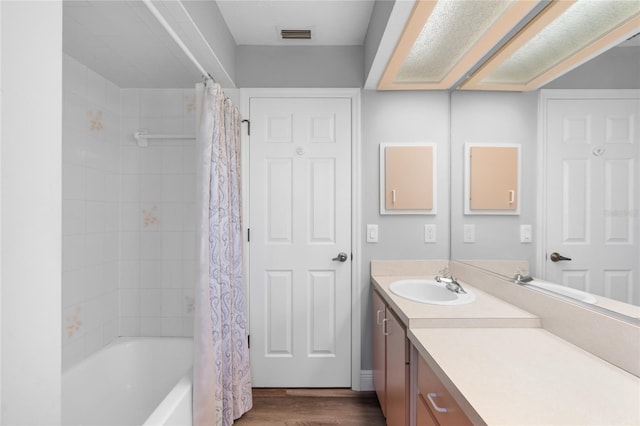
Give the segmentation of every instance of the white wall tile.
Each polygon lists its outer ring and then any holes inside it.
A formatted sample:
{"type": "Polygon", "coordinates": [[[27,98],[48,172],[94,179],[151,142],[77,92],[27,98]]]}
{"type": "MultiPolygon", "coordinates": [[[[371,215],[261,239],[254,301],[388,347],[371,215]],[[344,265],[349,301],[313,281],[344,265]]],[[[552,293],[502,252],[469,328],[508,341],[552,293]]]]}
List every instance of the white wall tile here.
{"type": "Polygon", "coordinates": [[[162,233],[162,259],[167,260],[182,260],[182,232],[173,232],[167,231],[162,233]]]}
{"type": "Polygon", "coordinates": [[[91,69],[87,69],[87,98],[88,102],[94,105],[94,107],[104,107],[106,104],[106,80],[101,76],[91,69]]]}
{"type": "Polygon", "coordinates": [[[190,260],[195,259],[196,255],[196,236],[195,232],[182,232],[182,238],[183,242],[182,243],[182,258],[186,260],[190,260]]]}
{"type": "Polygon", "coordinates": [[[184,103],[183,94],[184,94],[182,89],[162,89],[162,113],[163,117],[170,117],[177,116],[182,117],[184,110],[184,103]]]}
{"type": "Polygon", "coordinates": [[[87,68],[75,59],[67,55],[63,55],[63,91],[65,96],[72,94],[77,94],[85,99],[86,96],[87,72],[87,68]]]}
{"type": "Polygon", "coordinates": [[[158,203],[162,201],[163,196],[162,179],[162,175],[158,174],[147,174],[143,175],[140,175],[140,201],[144,203],[158,203]]]}
{"type": "Polygon", "coordinates": [[[140,317],[140,335],[143,336],[154,337],[158,337],[162,336],[162,317],[140,317]]]}
{"type": "Polygon", "coordinates": [[[85,282],[86,278],[84,269],[77,269],[63,272],[62,283],[62,305],[64,309],[81,303],[85,298],[85,282]]]}
{"type": "Polygon", "coordinates": [[[140,336],[140,318],[136,316],[137,317],[124,317],[121,315],[119,322],[119,332],[120,336],[128,336],[135,337],[140,336]]]}
{"type": "Polygon", "coordinates": [[[140,260],[155,260],[162,259],[162,236],[160,232],[142,232],[139,234],[140,242],[140,260]]]}
{"type": "Polygon", "coordinates": [[[120,151],[121,159],[121,173],[126,174],[135,174],[140,173],[140,148],[135,145],[131,146],[122,146],[120,151]]]}
{"type": "Polygon", "coordinates": [[[119,263],[119,288],[124,289],[132,289],[139,288],[140,266],[140,262],[136,260],[121,260],[119,263]]]}
{"type": "Polygon", "coordinates": [[[148,147],[139,149],[139,161],[140,173],[145,174],[159,174],[163,172],[162,168],[163,164],[163,148],[160,146],[150,146],[148,147]]]}
{"type": "Polygon", "coordinates": [[[162,315],[162,289],[140,289],[140,317],[158,317],[162,315]]]}
{"type": "Polygon", "coordinates": [[[86,202],[83,200],[71,200],[64,200],[62,204],[62,231],[63,235],[75,235],[85,233],[86,213],[86,202]]]}
{"type": "Polygon", "coordinates": [[[119,289],[119,301],[120,317],[140,317],[140,289],[119,289]]]}
{"type": "Polygon", "coordinates": [[[183,321],[181,317],[162,317],[162,336],[168,337],[183,336],[183,321]]]}
{"type": "MultiPolygon", "coordinates": [[[[164,117],[162,120],[162,130],[163,134],[176,134],[180,135],[184,133],[183,125],[183,121],[182,117],[164,117]]],[[[174,143],[178,145],[184,143],[188,143],[188,141],[184,141],[182,140],[176,139],[174,143]]],[[[192,131],[187,133],[192,134],[192,131]]]]}
{"type": "Polygon", "coordinates": [[[183,205],[179,203],[161,203],[162,217],[162,225],[161,227],[163,231],[181,231],[183,227],[184,219],[184,212],[183,205]]]}
{"type": "Polygon", "coordinates": [[[180,317],[182,314],[183,305],[182,300],[182,289],[162,289],[162,317],[180,317]]]}
{"type": "Polygon", "coordinates": [[[196,281],[196,271],[197,265],[196,261],[192,260],[186,260],[182,262],[183,267],[182,271],[183,275],[182,285],[184,289],[194,289],[196,281]]]}
{"type": "Polygon", "coordinates": [[[63,236],[62,241],[62,266],[63,272],[71,270],[79,269],[85,266],[86,259],[85,240],[85,235],[70,235],[68,236],[63,236]]]}
{"type": "Polygon", "coordinates": [[[141,114],[140,105],[140,89],[135,89],[128,88],[126,89],[121,89],[121,111],[122,117],[134,117],[138,118],[141,114]]]}
{"type": "Polygon", "coordinates": [[[183,175],[162,175],[162,202],[182,202],[184,197],[183,194],[183,175]]]}
{"type": "Polygon", "coordinates": [[[73,199],[78,200],[85,200],[86,184],[86,172],[85,167],[76,164],[64,163],[62,169],[62,192],[63,200],[73,199]]]}
{"type": "Polygon", "coordinates": [[[182,261],[174,260],[162,260],[162,275],[161,279],[162,283],[162,288],[168,289],[171,288],[182,288],[183,275],[182,266],[182,261]]]}
{"type": "Polygon", "coordinates": [[[140,203],[124,202],[119,205],[120,211],[120,229],[124,231],[139,231],[142,227],[142,209],[140,203]]]}
{"type": "Polygon", "coordinates": [[[121,101],[120,96],[120,88],[111,82],[107,80],[105,81],[106,97],[106,105],[107,110],[118,115],[119,119],[120,111],[120,105],[121,101]]]}
{"type": "Polygon", "coordinates": [[[140,232],[122,232],[120,235],[120,260],[136,260],[140,259],[140,232]]]}
{"type": "Polygon", "coordinates": [[[86,233],[104,233],[106,230],[106,226],[105,207],[107,203],[100,201],[86,201],[86,233]]]}
{"type": "Polygon", "coordinates": [[[140,113],[141,117],[162,117],[162,89],[139,89],[140,97],[140,113]]]}
{"type": "Polygon", "coordinates": [[[140,288],[154,289],[158,289],[162,287],[162,278],[163,265],[160,260],[141,260],[140,263],[140,288]]]}
{"type": "Polygon", "coordinates": [[[136,203],[140,201],[140,175],[136,174],[132,175],[122,175],[120,178],[120,189],[119,193],[121,202],[134,202],[136,203]]]}
{"type": "Polygon", "coordinates": [[[167,174],[176,174],[183,173],[183,148],[179,146],[163,146],[162,163],[162,173],[167,174]]]}

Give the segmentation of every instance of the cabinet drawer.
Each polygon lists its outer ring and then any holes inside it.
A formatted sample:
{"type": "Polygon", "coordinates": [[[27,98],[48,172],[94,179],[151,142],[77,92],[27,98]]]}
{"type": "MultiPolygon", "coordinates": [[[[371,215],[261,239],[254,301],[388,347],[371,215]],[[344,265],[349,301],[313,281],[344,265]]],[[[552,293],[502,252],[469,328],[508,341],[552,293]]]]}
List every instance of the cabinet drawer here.
{"type": "Polygon", "coordinates": [[[439,425],[445,426],[450,425],[460,426],[465,425],[471,425],[471,423],[459,406],[433,371],[421,356],[418,359],[418,366],[417,370],[418,380],[418,392],[437,421],[439,425]]]}
{"type": "Polygon", "coordinates": [[[437,422],[433,418],[427,405],[428,403],[423,399],[422,395],[417,395],[416,420],[416,426],[439,426],[437,422]]]}

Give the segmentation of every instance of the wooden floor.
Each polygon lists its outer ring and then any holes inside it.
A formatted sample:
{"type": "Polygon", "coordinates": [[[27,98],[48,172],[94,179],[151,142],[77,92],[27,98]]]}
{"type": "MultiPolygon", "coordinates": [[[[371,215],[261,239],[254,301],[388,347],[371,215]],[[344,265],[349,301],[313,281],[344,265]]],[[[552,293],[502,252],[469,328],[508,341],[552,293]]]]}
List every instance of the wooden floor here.
{"type": "Polygon", "coordinates": [[[385,422],[375,392],[357,392],[345,389],[253,389],[253,409],[234,422],[234,425],[244,426],[251,425],[311,426],[332,425],[351,425],[384,426],[385,422]]]}

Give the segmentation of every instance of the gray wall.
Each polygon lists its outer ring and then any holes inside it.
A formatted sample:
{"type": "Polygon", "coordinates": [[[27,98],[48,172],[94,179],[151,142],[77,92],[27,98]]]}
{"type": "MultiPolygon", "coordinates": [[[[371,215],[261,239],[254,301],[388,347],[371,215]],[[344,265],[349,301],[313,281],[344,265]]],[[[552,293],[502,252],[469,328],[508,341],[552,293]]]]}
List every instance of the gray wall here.
{"type": "Polygon", "coordinates": [[[362,213],[361,224],[364,235],[367,224],[379,224],[379,243],[363,243],[361,250],[362,265],[361,306],[363,330],[362,337],[362,370],[372,369],[371,347],[372,343],[370,268],[370,260],[431,259],[448,259],[449,253],[449,94],[445,92],[386,92],[364,91],[362,97],[362,213]],[[385,142],[429,142],[437,144],[437,176],[438,196],[437,215],[379,215],[379,144],[385,142]],[[437,228],[437,244],[424,244],[424,225],[428,223],[435,223],[437,228]]]}
{"type": "Polygon", "coordinates": [[[640,46],[631,46],[613,48],[588,62],[547,84],[543,89],[640,89],[640,46]]]}
{"type": "Polygon", "coordinates": [[[242,45],[237,48],[237,62],[236,81],[238,87],[247,88],[251,87],[268,88],[276,87],[281,88],[319,88],[323,87],[342,88],[362,87],[364,83],[364,50],[362,46],[311,47],[305,46],[296,47],[254,46],[242,45]]]}

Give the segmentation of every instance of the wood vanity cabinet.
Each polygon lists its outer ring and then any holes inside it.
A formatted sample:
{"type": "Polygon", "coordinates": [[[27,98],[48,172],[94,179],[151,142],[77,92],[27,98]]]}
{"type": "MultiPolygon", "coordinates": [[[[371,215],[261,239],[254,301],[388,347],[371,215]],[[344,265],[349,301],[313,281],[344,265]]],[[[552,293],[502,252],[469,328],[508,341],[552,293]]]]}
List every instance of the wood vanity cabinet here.
{"type": "Polygon", "coordinates": [[[408,426],[409,384],[409,343],[405,327],[376,291],[373,291],[373,378],[374,386],[388,426],[408,426]]]}
{"type": "Polygon", "coordinates": [[[416,416],[416,426],[459,426],[472,425],[472,423],[464,413],[440,380],[426,362],[422,356],[418,356],[417,375],[416,416]]]}

